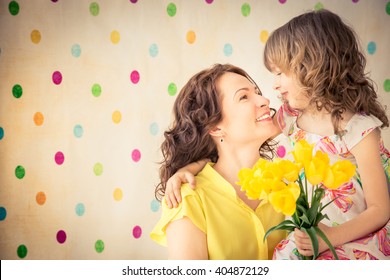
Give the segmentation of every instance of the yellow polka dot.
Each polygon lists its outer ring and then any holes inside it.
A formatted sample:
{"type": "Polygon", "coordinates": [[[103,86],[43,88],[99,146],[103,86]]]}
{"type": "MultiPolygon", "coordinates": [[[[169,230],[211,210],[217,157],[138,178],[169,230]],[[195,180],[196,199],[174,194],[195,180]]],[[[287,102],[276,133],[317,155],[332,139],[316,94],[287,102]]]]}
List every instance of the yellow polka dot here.
{"type": "Polygon", "coordinates": [[[264,30],[262,30],[260,34],[260,40],[262,43],[266,43],[266,42],[268,39],[269,35],[268,31],[264,30]]]}
{"type": "Polygon", "coordinates": [[[122,116],[120,111],[115,111],[114,113],[113,111],[112,118],[113,122],[117,124],[121,122],[121,120],[122,116]]]}
{"type": "Polygon", "coordinates": [[[37,112],[37,114],[36,112],[34,116],[33,120],[34,118],[34,122],[37,126],[41,126],[42,125],[44,121],[44,117],[42,113],[41,112],[37,112]]]}
{"type": "Polygon", "coordinates": [[[196,35],[194,31],[191,30],[187,32],[186,39],[189,44],[193,44],[194,43],[196,39],[196,35]]]}
{"type": "Polygon", "coordinates": [[[116,188],[113,193],[113,196],[116,201],[120,201],[122,199],[123,195],[122,190],[120,188],[116,188]]]}
{"type": "Polygon", "coordinates": [[[120,33],[117,31],[115,30],[111,32],[110,38],[112,43],[114,44],[118,44],[120,40],[120,33]]]}
{"type": "Polygon", "coordinates": [[[40,31],[36,30],[33,30],[31,33],[31,40],[34,44],[38,44],[39,43],[41,39],[41,35],[40,31]]]}

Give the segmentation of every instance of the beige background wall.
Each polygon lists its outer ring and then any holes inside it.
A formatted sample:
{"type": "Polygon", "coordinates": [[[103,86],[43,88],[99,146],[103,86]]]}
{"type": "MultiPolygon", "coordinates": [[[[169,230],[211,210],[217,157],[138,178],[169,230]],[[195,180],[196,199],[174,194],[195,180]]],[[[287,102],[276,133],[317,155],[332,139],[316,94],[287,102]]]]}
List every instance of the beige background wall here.
{"type": "MultiPolygon", "coordinates": [[[[170,121],[172,104],[179,90],[192,74],[217,62],[229,62],[244,68],[254,77],[275,108],[280,104],[272,87],[272,76],[262,64],[262,54],[265,42],[270,32],[293,17],[309,9],[327,8],[337,13],[356,29],[368,58],[367,70],[378,85],[378,94],[383,103],[390,105],[390,70],[389,66],[390,32],[390,2],[386,0],[325,0],[321,1],[299,0],[137,0],[22,0],[10,1],[0,0],[0,259],[162,259],[166,257],[165,249],[153,243],[148,235],[160,214],[160,207],[154,196],[154,187],[158,180],[159,145],[162,141],[162,134],[170,121]]],[[[384,136],[386,144],[390,147],[390,132],[386,129],[384,136]]]]}

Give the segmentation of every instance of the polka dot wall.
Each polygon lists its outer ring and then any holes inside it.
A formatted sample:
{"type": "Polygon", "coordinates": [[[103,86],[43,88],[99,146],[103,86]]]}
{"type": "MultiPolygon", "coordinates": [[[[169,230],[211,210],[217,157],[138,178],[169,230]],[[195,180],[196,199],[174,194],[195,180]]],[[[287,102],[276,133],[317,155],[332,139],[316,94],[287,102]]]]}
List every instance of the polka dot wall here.
{"type": "MultiPolygon", "coordinates": [[[[18,0],[12,1],[0,0],[0,254],[1,259],[166,259],[166,250],[150,241],[149,234],[160,215],[160,205],[154,198],[154,188],[158,181],[158,163],[161,158],[159,150],[164,131],[170,122],[172,105],[183,84],[196,72],[217,62],[229,62],[244,68],[254,77],[275,108],[280,104],[272,87],[272,76],[262,64],[262,51],[271,31],[305,10],[327,8],[337,13],[356,29],[368,59],[367,69],[377,85],[380,100],[390,107],[390,69],[389,65],[390,31],[390,0],[313,1],[274,0],[270,1],[184,0],[151,1],[141,0],[120,1],[98,0],[18,0]]],[[[279,157],[286,157],[289,147],[282,142],[278,150],[279,157]]],[[[390,133],[384,130],[385,145],[390,146],[390,133]]]]}

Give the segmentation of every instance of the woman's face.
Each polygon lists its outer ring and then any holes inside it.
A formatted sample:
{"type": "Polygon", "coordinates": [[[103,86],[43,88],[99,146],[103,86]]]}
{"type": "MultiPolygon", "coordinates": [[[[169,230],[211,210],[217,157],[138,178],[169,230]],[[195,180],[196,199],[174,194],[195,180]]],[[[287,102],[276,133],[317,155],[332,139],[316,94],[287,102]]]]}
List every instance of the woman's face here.
{"type": "Polygon", "coordinates": [[[281,100],[289,104],[293,108],[299,110],[304,110],[308,107],[309,103],[309,99],[304,93],[299,86],[297,80],[291,75],[282,72],[279,68],[275,66],[276,67],[272,67],[274,76],[275,76],[273,86],[275,90],[279,91],[281,100]]]}
{"type": "Polygon", "coordinates": [[[222,98],[222,120],[218,126],[223,132],[223,136],[224,142],[237,143],[246,143],[251,142],[256,143],[258,147],[268,139],[276,134],[278,131],[273,122],[270,114],[269,101],[267,98],[263,97],[259,89],[245,77],[235,73],[228,72],[218,79],[217,86],[222,98]]]}

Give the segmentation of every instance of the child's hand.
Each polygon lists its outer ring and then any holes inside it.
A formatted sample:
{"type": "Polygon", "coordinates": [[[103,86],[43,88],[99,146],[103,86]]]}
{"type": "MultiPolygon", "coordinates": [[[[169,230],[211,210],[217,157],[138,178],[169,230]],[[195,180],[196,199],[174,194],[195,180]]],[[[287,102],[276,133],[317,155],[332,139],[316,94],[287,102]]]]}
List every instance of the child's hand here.
{"type": "Polygon", "coordinates": [[[165,195],[165,199],[166,203],[169,208],[175,207],[176,208],[181,201],[181,185],[185,183],[189,183],[190,187],[195,190],[195,178],[193,174],[188,171],[184,171],[178,170],[173,176],[168,179],[166,186],[165,195]]]}
{"type": "MultiPolygon", "coordinates": [[[[296,245],[299,253],[304,256],[313,256],[314,252],[311,240],[309,236],[303,231],[295,227],[294,232],[294,236],[296,245]]],[[[322,239],[322,238],[317,235],[317,237],[319,245],[319,253],[321,253],[326,250],[329,249],[327,245],[322,239]]],[[[328,227],[322,224],[319,224],[319,228],[326,234],[328,227]]]]}

